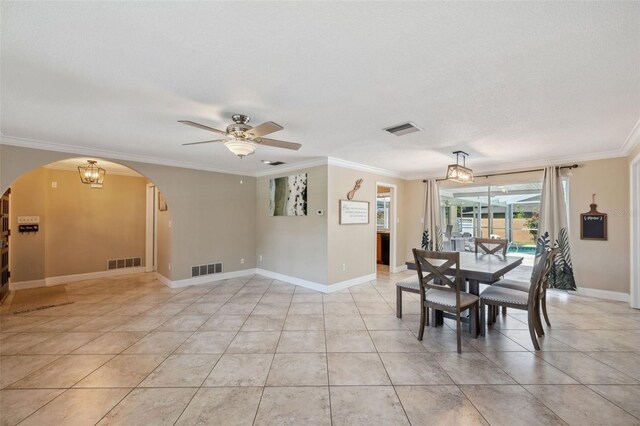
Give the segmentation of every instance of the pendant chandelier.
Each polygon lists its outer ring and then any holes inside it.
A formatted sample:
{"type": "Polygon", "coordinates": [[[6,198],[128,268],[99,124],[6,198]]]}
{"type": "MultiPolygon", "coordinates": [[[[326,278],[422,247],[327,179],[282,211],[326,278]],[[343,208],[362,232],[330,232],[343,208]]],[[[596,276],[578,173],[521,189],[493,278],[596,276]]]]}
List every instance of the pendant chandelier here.
{"type": "Polygon", "coordinates": [[[86,165],[78,166],[78,171],[80,175],[80,178],[83,184],[89,184],[93,188],[101,188],[103,183],[106,172],[106,170],[102,168],[97,166],[97,161],[93,160],[88,160],[86,165]]]}
{"type": "Polygon", "coordinates": [[[456,155],[456,164],[449,165],[447,172],[446,179],[461,183],[470,183],[474,182],[474,178],[473,171],[469,168],[466,167],[466,158],[469,154],[463,151],[455,151],[452,153],[456,155]],[[463,165],[459,164],[459,159],[461,155],[463,160],[463,165]]]}

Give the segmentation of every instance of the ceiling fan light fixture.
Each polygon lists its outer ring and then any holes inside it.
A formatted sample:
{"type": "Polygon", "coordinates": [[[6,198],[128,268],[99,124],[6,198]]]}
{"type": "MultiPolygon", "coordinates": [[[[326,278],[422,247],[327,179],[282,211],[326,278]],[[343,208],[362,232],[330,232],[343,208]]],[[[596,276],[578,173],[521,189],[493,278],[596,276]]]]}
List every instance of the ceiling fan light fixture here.
{"type": "Polygon", "coordinates": [[[474,182],[474,175],[472,169],[466,167],[466,157],[470,155],[463,151],[455,151],[452,153],[456,154],[456,164],[452,164],[448,166],[446,178],[447,180],[451,180],[460,183],[470,183],[474,182]],[[462,154],[463,163],[461,166],[459,163],[459,158],[462,154]]]}
{"type": "Polygon", "coordinates": [[[225,146],[233,153],[240,158],[250,155],[254,153],[256,149],[256,144],[252,142],[242,138],[233,138],[226,142],[225,141],[225,146]]]}
{"type": "Polygon", "coordinates": [[[92,185],[92,186],[97,185],[102,186],[106,172],[104,168],[97,166],[97,161],[93,160],[87,160],[87,164],[85,165],[78,166],[78,170],[80,177],[82,183],[92,185]]]}

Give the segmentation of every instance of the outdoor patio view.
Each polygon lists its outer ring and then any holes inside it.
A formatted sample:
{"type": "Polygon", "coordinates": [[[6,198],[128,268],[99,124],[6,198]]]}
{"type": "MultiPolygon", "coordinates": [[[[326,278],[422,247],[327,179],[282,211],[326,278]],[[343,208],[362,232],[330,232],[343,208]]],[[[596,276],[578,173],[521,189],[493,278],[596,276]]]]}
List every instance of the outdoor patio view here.
{"type": "Polygon", "coordinates": [[[464,186],[453,188],[441,188],[440,193],[442,209],[442,220],[445,227],[445,242],[447,249],[462,251],[471,247],[472,242],[474,237],[489,238],[503,238],[509,241],[509,251],[527,254],[534,254],[540,204],[541,182],[534,182],[503,185],[486,185],[464,186]]]}

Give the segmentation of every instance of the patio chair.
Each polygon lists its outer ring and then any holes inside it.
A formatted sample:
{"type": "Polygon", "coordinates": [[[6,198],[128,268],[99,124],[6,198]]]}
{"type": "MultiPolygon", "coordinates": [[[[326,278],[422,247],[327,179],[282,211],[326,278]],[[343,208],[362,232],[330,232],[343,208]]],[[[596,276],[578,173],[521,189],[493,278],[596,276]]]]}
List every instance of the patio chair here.
{"type": "Polygon", "coordinates": [[[413,249],[418,276],[421,304],[421,319],[418,340],[423,339],[425,325],[428,325],[429,308],[436,310],[454,313],[456,322],[457,346],[457,352],[461,354],[461,312],[470,309],[471,319],[470,324],[471,330],[476,331],[478,308],[478,296],[461,291],[460,252],[438,252],[413,249]],[[455,270],[455,275],[449,276],[444,274],[451,269],[455,270]],[[441,284],[435,284],[435,280],[441,284]]]}
{"type": "Polygon", "coordinates": [[[491,286],[484,290],[480,295],[480,325],[481,335],[485,337],[487,320],[485,309],[486,306],[492,306],[495,308],[504,306],[516,309],[528,311],[528,326],[531,339],[535,350],[541,350],[536,335],[541,336],[543,335],[538,308],[540,301],[540,294],[542,289],[544,278],[550,270],[552,264],[549,260],[551,250],[546,250],[541,254],[539,262],[534,268],[530,286],[527,292],[505,288],[491,286]]]}
{"type": "MultiPolygon", "coordinates": [[[[503,279],[491,285],[495,287],[506,288],[524,292],[528,292],[530,287],[530,282],[508,279],[503,279]]],[[[548,272],[543,278],[543,284],[540,295],[540,303],[539,308],[541,308],[547,326],[551,326],[547,311],[546,300],[546,295],[548,287],[548,272]]],[[[550,251],[548,263],[553,264],[559,250],[555,248],[550,251]]],[[[502,314],[506,316],[506,307],[502,307],[502,314]]],[[[539,257],[536,257],[535,263],[539,262],[539,257]]]]}
{"type": "Polygon", "coordinates": [[[499,253],[506,256],[508,244],[508,240],[504,239],[484,238],[475,238],[475,254],[479,253],[480,251],[485,254],[494,254],[499,253]]]}

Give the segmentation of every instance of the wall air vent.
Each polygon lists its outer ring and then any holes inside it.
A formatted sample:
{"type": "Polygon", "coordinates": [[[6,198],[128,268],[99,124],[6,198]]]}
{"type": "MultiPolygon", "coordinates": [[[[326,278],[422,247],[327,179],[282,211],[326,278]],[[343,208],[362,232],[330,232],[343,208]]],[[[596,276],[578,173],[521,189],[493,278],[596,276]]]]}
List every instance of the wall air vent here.
{"type": "Polygon", "coordinates": [[[279,161],[265,160],[261,160],[261,162],[267,165],[274,166],[283,165],[281,164],[286,164],[285,162],[279,161]]]}
{"type": "Polygon", "coordinates": [[[396,136],[400,136],[416,132],[423,130],[415,124],[411,122],[407,122],[400,124],[382,129],[387,132],[396,136]]]}
{"type": "Polygon", "coordinates": [[[216,263],[201,265],[191,266],[191,277],[194,277],[207,275],[221,273],[223,272],[223,265],[220,261],[220,263],[216,263]]]}
{"type": "Polygon", "coordinates": [[[136,258],[115,259],[111,259],[107,261],[107,270],[121,269],[125,268],[138,267],[142,266],[141,257],[134,257],[136,258]]]}

